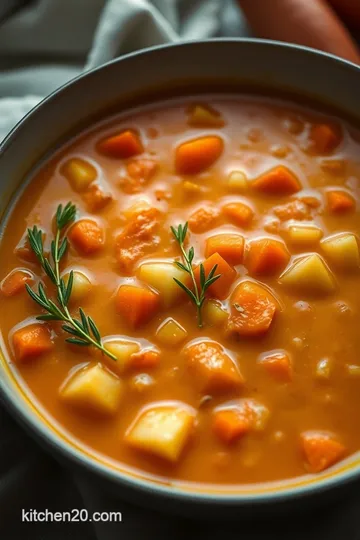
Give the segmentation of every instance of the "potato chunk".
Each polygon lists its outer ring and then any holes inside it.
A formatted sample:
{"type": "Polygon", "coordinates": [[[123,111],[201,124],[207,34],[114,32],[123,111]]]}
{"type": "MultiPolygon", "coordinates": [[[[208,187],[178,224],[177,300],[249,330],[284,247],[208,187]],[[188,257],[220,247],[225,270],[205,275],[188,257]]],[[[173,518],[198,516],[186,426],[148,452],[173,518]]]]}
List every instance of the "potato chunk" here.
{"type": "Polygon", "coordinates": [[[187,347],[185,350],[189,368],[193,374],[195,381],[198,385],[201,391],[208,394],[219,393],[239,388],[243,383],[243,378],[237,366],[224,350],[219,343],[211,341],[201,341],[187,347]]]}
{"type": "Polygon", "coordinates": [[[208,106],[199,105],[195,105],[192,109],[189,115],[188,120],[188,124],[193,127],[200,128],[215,128],[224,126],[224,121],[222,117],[219,112],[208,106]]]}
{"type": "Polygon", "coordinates": [[[107,350],[116,356],[116,362],[104,355],[103,359],[105,361],[112,371],[118,374],[122,374],[131,364],[132,355],[137,353],[141,350],[138,342],[124,339],[109,339],[108,341],[104,341],[104,345],[107,350]]]}
{"type": "Polygon", "coordinates": [[[195,415],[195,411],[186,405],[180,402],[161,402],[149,408],[144,408],[134,422],[128,429],[126,435],[126,440],[129,445],[135,448],[158,456],[172,462],[176,462],[179,458],[182,451],[191,434],[194,422],[195,415]]]}
{"type": "MultiPolygon", "coordinates": [[[[78,271],[73,271],[73,283],[70,301],[73,303],[77,303],[82,300],[91,292],[92,284],[88,276],[82,272],[78,271]]],[[[66,273],[63,277],[66,285],[69,279],[69,273],[66,273]]]]}
{"type": "Polygon", "coordinates": [[[175,278],[184,283],[186,283],[188,279],[188,274],[183,270],[178,267],[172,262],[153,262],[149,263],[145,263],[141,265],[138,274],[139,279],[143,281],[158,291],[164,306],[169,307],[180,300],[184,293],[174,280],[175,278]]]}
{"type": "Polygon", "coordinates": [[[94,182],[97,177],[97,171],[95,167],[89,162],[81,158],[75,158],[75,157],[66,161],[61,167],[60,171],[66,178],[69,182],[74,191],[79,192],[83,192],[87,190],[92,182],[94,182]]]}
{"type": "Polygon", "coordinates": [[[321,243],[322,250],[330,264],[332,264],[341,270],[350,271],[358,270],[360,266],[360,260],[359,245],[357,237],[351,233],[343,233],[341,234],[337,234],[324,239],[321,243]]]}
{"type": "Polygon", "coordinates": [[[118,409],[123,392],[123,383],[119,378],[112,374],[99,364],[96,364],[79,370],[66,381],[60,390],[60,395],[63,400],[70,405],[82,410],[103,415],[114,415],[118,409]]]}
{"type": "Polygon", "coordinates": [[[323,235],[323,231],[319,228],[315,226],[305,225],[296,225],[289,227],[288,234],[288,238],[290,243],[295,246],[300,247],[305,247],[312,246],[318,243],[321,239],[323,235]]]}
{"type": "Polygon", "coordinates": [[[224,309],[219,301],[213,299],[209,299],[206,303],[203,308],[203,316],[206,323],[212,326],[219,326],[225,323],[229,316],[228,312],[224,309]]]}
{"type": "Polygon", "coordinates": [[[279,278],[280,283],[296,290],[313,295],[323,295],[331,293],[336,289],[336,283],[332,273],[321,256],[315,253],[298,259],[293,263],[290,266],[279,278]]]}
{"type": "Polygon", "coordinates": [[[166,346],[173,347],[178,345],[186,339],[187,335],[187,331],[173,318],[170,317],[161,324],[157,330],[156,335],[157,340],[162,344],[166,346]]]}
{"type": "Polygon", "coordinates": [[[244,171],[238,170],[234,170],[229,174],[228,179],[228,187],[230,191],[241,192],[245,192],[248,188],[249,187],[248,180],[246,175],[244,171]]]}

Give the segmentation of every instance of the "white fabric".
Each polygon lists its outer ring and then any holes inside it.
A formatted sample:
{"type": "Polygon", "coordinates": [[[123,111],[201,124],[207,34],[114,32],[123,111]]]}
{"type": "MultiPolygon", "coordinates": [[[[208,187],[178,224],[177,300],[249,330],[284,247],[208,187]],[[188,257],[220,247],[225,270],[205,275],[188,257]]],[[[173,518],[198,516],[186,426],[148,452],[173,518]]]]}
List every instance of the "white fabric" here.
{"type": "Polygon", "coordinates": [[[38,0],[33,6],[23,10],[0,27],[0,141],[21,117],[46,95],[85,69],[91,68],[128,52],[158,44],[180,40],[199,39],[222,35],[247,35],[247,29],[233,0],[38,0]]]}

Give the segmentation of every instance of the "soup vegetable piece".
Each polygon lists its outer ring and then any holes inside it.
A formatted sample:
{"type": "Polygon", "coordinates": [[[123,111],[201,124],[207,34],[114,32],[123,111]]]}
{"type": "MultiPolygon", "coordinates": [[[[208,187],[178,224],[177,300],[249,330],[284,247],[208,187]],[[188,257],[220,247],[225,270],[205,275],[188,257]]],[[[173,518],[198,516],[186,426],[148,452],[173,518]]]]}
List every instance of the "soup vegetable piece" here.
{"type": "Polygon", "coordinates": [[[11,210],[1,240],[0,323],[10,369],[25,394],[60,426],[64,437],[114,467],[165,481],[223,485],[251,484],[331,473],[332,468],[360,449],[360,433],[354,412],[360,409],[359,312],[360,308],[359,195],[360,165],[360,131],[335,116],[285,102],[227,94],[166,101],[122,113],[88,129],[55,154],[30,181],[11,210]]]}

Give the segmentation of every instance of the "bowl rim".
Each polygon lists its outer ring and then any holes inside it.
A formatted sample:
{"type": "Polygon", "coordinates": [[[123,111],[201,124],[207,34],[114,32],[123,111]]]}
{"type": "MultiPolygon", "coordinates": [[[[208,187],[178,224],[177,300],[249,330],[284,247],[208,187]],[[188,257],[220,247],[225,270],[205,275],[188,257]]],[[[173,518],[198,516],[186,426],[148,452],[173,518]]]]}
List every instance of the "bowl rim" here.
{"type": "MultiPolygon", "coordinates": [[[[16,379],[8,386],[0,377],[0,400],[18,422],[37,440],[39,439],[45,449],[54,451],[67,461],[117,486],[132,489],[147,495],[154,495],[172,499],[178,502],[193,503],[203,505],[214,504],[218,506],[243,506],[262,505],[272,502],[283,502],[321,493],[337,487],[346,485],[360,477],[360,463],[349,466],[326,477],[308,480],[300,478],[290,479],[299,483],[281,488],[281,482],[270,482],[275,486],[261,492],[255,491],[256,483],[252,494],[250,484],[248,492],[221,491],[221,486],[211,485],[214,489],[206,493],[206,487],[210,488],[210,484],[199,484],[199,491],[187,484],[182,487],[140,476],[118,469],[88,453],[62,436],[56,429],[51,428],[38,410],[32,410],[31,401],[20,388],[16,390],[19,399],[15,399],[12,391],[16,384],[16,379]],[[30,403],[24,406],[27,399],[30,403]]],[[[77,84],[85,78],[90,78],[110,66],[132,58],[145,55],[166,49],[189,48],[214,44],[245,44],[254,46],[286,49],[296,54],[315,55],[333,63],[339,64],[360,74],[360,66],[329,53],[304,46],[266,39],[232,37],[234,38],[218,38],[161,44],[136,51],[111,60],[79,75],[59,87],[34,106],[12,129],[0,143],[0,158],[11,144],[15,141],[18,131],[45,105],[51,105],[58,95],[69,87],[77,84]]],[[[14,378],[12,374],[8,378],[14,378]]]]}

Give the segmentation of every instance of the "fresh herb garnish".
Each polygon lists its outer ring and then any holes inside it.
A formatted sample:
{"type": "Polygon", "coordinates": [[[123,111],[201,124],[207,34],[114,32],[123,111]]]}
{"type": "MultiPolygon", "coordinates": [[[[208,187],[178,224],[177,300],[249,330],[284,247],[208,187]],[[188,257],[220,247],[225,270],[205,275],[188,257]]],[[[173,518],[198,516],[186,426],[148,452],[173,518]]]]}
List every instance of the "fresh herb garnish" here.
{"type": "Polygon", "coordinates": [[[72,336],[65,341],[78,346],[94,346],[115,361],[116,357],[103,346],[100,333],[93,319],[85,314],[83,310],[79,308],[80,319],[75,319],[70,313],[68,307],[73,285],[74,271],[70,271],[67,283],[60,276],[60,262],[66,252],[68,245],[68,238],[61,236],[64,229],[75,220],[76,212],[76,206],[70,202],[65,207],[59,205],[55,214],[56,231],[55,238],[51,243],[51,258],[44,253],[43,238],[43,231],[36,226],[28,230],[28,238],[29,244],[45,272],[57,289],[56,303],[49,298],[42,283],[39,284],[37,293],[32,290],[28,284],[26,284],[27,291],[33,300],[48,313],[37,316],[37,319],[43,321],[63,321],[62,329],[72,336]]]}
{"type": "Polygon", "coordinates": [[[194,248],[192,247],[186,252],[184,245],[188,228],[188,224],[187,222],[183,225],[178,225],[177,229],[171,226],[171,230],[175,238],[179,245],[184,263],[175,260],[175,264],[190,275],[193,289],[188,288],[185,284],[176,278],[173,278],[176,283],[185,291],[195,305],[197,310],[197,317],[199,329],[203,326],[202,315],[202,307],[206,298],[205,294],[207,290],[221,275],[215,275],[217,265],[214,265],[206,277],[204,265],[201,262],[199,269],[199,287],[195,276],[193,264],[194,256],[194,248]]]}

